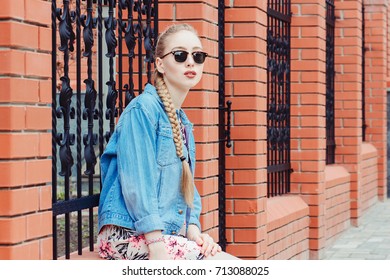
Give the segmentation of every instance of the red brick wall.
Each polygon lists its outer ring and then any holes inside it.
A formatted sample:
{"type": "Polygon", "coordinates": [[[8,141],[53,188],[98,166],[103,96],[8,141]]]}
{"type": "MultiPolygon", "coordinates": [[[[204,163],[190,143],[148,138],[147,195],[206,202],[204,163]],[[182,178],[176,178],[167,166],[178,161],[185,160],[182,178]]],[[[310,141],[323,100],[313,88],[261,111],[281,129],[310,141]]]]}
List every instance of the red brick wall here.
{"type": "Polygon", "coordinates": [[[293,172],[291,178],[292,184],[291,189],[293,194],[299,194],[309,206],[310,225],[309,238],[310,254],[311,258],[318,258],[318,252],[325,247],[324,230],[325,221],[324,212],[325,191],[324,184],[325,177],[324,173],[326,152],[325,125],[325,92],[326,88],[325,63],[326,32],[325,19],[325,1],[314,0],[310,1],[303,1],[297,0],[291,2],[293,15],[292,19],[291,58],[291,77],[292,81],[291,90],[291,156],[293,172]]]}
{"type": "Polygon", "coordinates": [[[350,193],[351,177],[349,172],[344,167],[335,165],[327,165],[325,169],[325,176],[326,180],[325,185],[325,229],[326,246],[331,244],[341,233],[349,227],[350,223],[350,193]]]}
{"type": "Polygon", "coordinates": [[[363,143],[362,148],[362,181],[361,185],[362,191],[362,210],[365,211],[375,203],[378,199],[378,154],[376,148],[371,144],[367,143],[363,143]]]}
{"type": "Polygon", "coordinates": [[[204,49],[210,55],[207,59],[202,80],[189,94],[183,106],[189,118],[194,124],[194,134],[196,143],[197,155],[197,159],[195,183],[202,198],[202,202],[203,206],[200,220],[202,225],[202,230],[210,234],[216,240],[218,240],[218,161],[218,52],[218,28],[217,1],[206,3],[202,1],[195,1],[190,3],[164,0],[166,1],[159,1],[159,30],[162,31],[170,24],[175,23],[185,22],[194,26],[198,32],[204,49]]]}
{"type": "Polygon", "coordinates": [[[297,260],[302,259],[309,259],[309,215],[309,208],[305,202],[300,197],[296,196],[285,195],[283,196],[270,198],[267,202],[267,252],[266,259],[285,259],[293,259],[297,260]]]}
{"type": "MultiPolygon", "coordinates": [[[[325,166],[325,0],[292,0],[291,79],[291,142],[292,176],[291,195],[267,199],[266,153],[267,67],[266,49],[267,1],[237,0],[226,2],[226,55],[226,99],[232,101],[232,148],[226,150],[226,167],[227,251],[241,258],[254,259],[320,258],[322,252],[348,225],[348,216],[351,215],[353,224],[358,225],[359,217],[379,198],[384,199],[386,191],[386,81],[388,74],[387,20],[388,10],[384,1],[366,1],[366,90],[367,144],[361,141],[361,1],[336,1],[336,165],[325,166]],[[326,176],[331,169],[336,170],[333,177],[326,176]]],[[[51,114],[50,29],[51,1],[37,0],[2,0],[0,12],[0,61],[0,86],[3,90],[0,96],[0,143],[0,212],[0,236],[0,259],[48,259],[52,258],[51,219],[51,114]]],[[[218,1],[182,1],[164,0],[159,2],[160,31],[173,22],[189,22],[198,30],[205,50],[210,54],[201,83],[191,91],[184,105],[186,112],[194,124],[197,147],[196,185],[202,196],[203,207],[201,221],[204,230],[218,239],[218,63],[218,1]]]]}
{"type": "Polygon", "coordinates": [[[228,252],[243,258],[251,258],[264,259],[266,251],[266,155],[266,96],[267,92],[266,83],[266,30],[267,20],[266,13],[267,5],[266,1],[239,1],[225,2],[227,6],[225,15],[226,23],[225,39],[226,47],[226,91],[227,99],[231,100],[233,113],[232,118],[233,124],[231,134],[233,142],[233,147],[227,151],[226,164],[227,186],[227,206],[228,252]]]}
{"type": "Polygon", "coordinates": [[[1,31],[0,46],[0,87],[2,91],[0,98],[0,140],[1,144],[0,157],[0,259],[52,259],[51,194],[51,132],[51,85],[50,81],[51,73],[51,63],[50,2],[35,0],[2,0],[0,11],[0,27],[1,31]]]}
{"type": "Polygon", "coordinates": [[[387,164],[386,151],[387,147],[386,141],[387,137],[386,130],[387,123],[386,92],[387,66],[386,62],[387,54],[386,29],[387,25],[386,21],[387,17],[387,1],[372,1],[365,1],[366,7],[366,45],[368,49],[366,53],[366,102],[367,132],[367,141],[375,146],[378,151],[378,183],[379,187],[378,194],[380,199],[383,200],[386,198],[387,190],[387,164]]]}

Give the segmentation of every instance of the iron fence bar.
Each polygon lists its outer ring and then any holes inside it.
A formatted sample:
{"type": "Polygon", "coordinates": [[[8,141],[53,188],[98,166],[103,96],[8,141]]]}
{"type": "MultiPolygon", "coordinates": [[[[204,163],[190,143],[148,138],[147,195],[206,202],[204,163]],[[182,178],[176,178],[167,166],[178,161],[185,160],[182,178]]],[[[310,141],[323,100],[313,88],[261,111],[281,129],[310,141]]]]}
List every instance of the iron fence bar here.
{"type": "MultiPolygon", "coordinates": [[[[219,218],[219,244],[223,250],[226,250],[226,246],[227,242],[226,237],[226,194],[225,190],[226,186],[226,179],[225,175],[226,169],[226,162],[225,141],[219,143],[219,165],[218,188],[218,198],[219,208],[218,212],[219,218]]],[[[218,74],[218,81],[219,85],[218,89],[219,103],[219,108],[224,108],[225,106],[225,33],[225,4],[224,0],[218,0],[218,57],[219,63],[218,74]]],[[[223,109],[219,109],[219,139],[225,139],[225,110],[223,109]]]]}
{"type": "Polygon", "coordinates": [[[362,141],[366,141],[366,132],[367,124],[366,126],[365,99],[365,56],[366,52],[365,43],[365,9],[364,0],[362,3],[362,141]]]}
{"type": "MultiPolygon", "coordinates": [[[[69,53],[74,51],[74,45],[75,35],[73,31],[72,24],[74,22],[75,14],[70,11],[69,0],[63,0],[63,9],[57,9],[57,17],[59,21],[60,42],[60,46],[59,50],[64,53],[64,73],[60,80],[62,81],[59,100],[59,106],[56,111],[57,118],[63,118],[63,132],[58,134],[56,138],[57,142],[60,147],[61,170],[59,174],[64,177],[65,196],[65,200],[69,200],[70,184],[71,169],[74,163],[70,146],[74,145],[75,135],[70,132],[70,119],[74,119],[75,115],[74,109],[71,105],[71,99],[73,95],[73,89],[71,88],[69,74],[69,53]]],[[[70,254],[70,228],[69,230],[70,222],[69,213],[65,213],[65,250],[66,258],[69,258],[70,254]]]]}
{"type": "Polygon", "coordinates": [[[159,11],[158,6],[158,0],[154,0],[154,34],[153,32],[154,38],[154,43],[155,41],[154,47],[156,43],[158,38],[159,33],[158,24],[159,11]]]}
{"type": "Polygon", "coordinates": [[[108,17],[105,21],[105,25],[106,29],[105,37],[107,46],[107,53],[106,55],[109,59],[109,81],[105,84],[108,86],[108,90],[106,102],[106,119],[109,120],[109,131],[106,132],[105,137],[107,143],[115,129],[115,119],[118,115],[118,110],[116,105],[118,94],[116,87],[116,83],[114,75],[114,59],[116,56],[117,39],[116,38],[115,33],[117,22],[114,15],[114,8],[116,4],[116,0],[109,0],[109,11],[108,17]]]}
{"type": "MultiPolygon", "coordinates": [[[[123,2],[122,0],[118,0],[118,53],[121,54],[123,53],[123,33],[122,35],[123,27],[123,2]]],[[[123,79],[122,74],[118,75],[118,79],[119,85],[118,84],[119,100],[119,115],[122,113],[123,109],[123,79]]],[[[118,58],[118,72],[121,73],[123,72],[123,62],[121,58],[121,56],[119,60],[118,58]]]]}
{"type": "Polygon", "coordinates": [[[134,51],[136,44],[135,30],[134,27],[133,18],[134,0],[126,0],[127,9],[128,13],[127,22],[127,26],[124,26],[125,37],[125,41],[127,48],[128,52],[127,57],[128,55],[128,75],[129,75],[128,79],[128,83],[124,86],[126,91],[125,96],[125,106],[127,106],[135,96],[134,91],[134,84],[133,80],[134,66],[133,67],[135,53],[134,51]]]}
{"type": "Polygon", "coordinates": [[[136,30],[138,42],[138,94],[142,94],[142,63],[143,65],[142,58],[142,1],[144,0],[139,0],[135,3],[135,7],[137,14],[137,19],[136,30]]]}
{"type": "Polygon", "coordinates": [[[151,74],[152,76],[151,66],[154,61],[154,55],[153,40],[154,36],[153,31],[151,26],[153,9],[152,4],[152,0],[144,0],[144,3],[143,12],[146,16],[146,25],[144,29],[143,28],[144,42],[145,56],[147,80],[148,83],[151,83],[151,74]]]}
{"type": "MultiPolygon", "coordinates": [[[[76,114],[77,128],[76,139],[77,147],[76,145],[77,153],[77,184],[76,182],[77,197],[81,196],[81,142],[81,54],[81,24],[80,19],[81,15],[80,0],[76,0],[76,56],[76,69],[77,97],[76,114]]],[[[82,224],[81,215],[82,215],[81,211],[77,211],[77,232],[78,254],[81,255],[82,249],[82,234],[81,230],[82,224]]]]}
{"type": "MultiPolygon", "coordinates": [[[[102,14],[102,0],[98,0],[98,18],[97,22],[98,28],[98,107],[99,115],[98,113],[99,125],[99,155],[101,156],[103,153],[104,140],[103,131],[103,71],[102,67],[103,63],[102,64],[103,56],[103,44],[102,40],[103,34],[103,27],[102,23],[103,19],[102,14]]],[[[102,183],[100,181],[100,191],[102,187],[102,183]]]]}
{"type": "MultiPolygon", "coordinates": [[[[56,0],[52,0],[51,12],[52,36],[52,57],[51,64],[52,70],[52,204],[56,203],[57,197],[57,145],[56,141],[57,131],[56,125],[57,126],[56,112],[57,104],[56,100],[57,96],[57,70],[57,36],[57,26],[56,22],[57,16],[57,9],[56,0]]],[[[53,259],[57,259],[57,222],[57,218],[53,213],[52,221],[53,243],[53,259]]]]}
{"type": "Polygon", "coordinates": [[[99,194],[92,194],[94,195],[84,196],[80,198],[74,198],[76,199],[58,201],[54,206],[53,204],[52,212],[53,210],[53,215],[57,216],[60,215],[67,213],[79,211],[85,209],[92,208],[98,206],[99,202],[99,194]]]}
{"type": "MultiPolygon", "coordinates": [[[[95,108],[97,95],[94,85],[95,83],[93,79],[92,72],[93,63],[92,60],[92,48],[94,44],[93,30],[97,27],[92,15],[93,11],[92,0],[88,0],[87,5],[87,15],[83,17],[83,22],[84,30],[83,34],[85,49],[83,56],[87,58],[87,79],[83,80],[86,85],[86,89],[84,102],[83,119],[88,121],[88,128],[87,133],[83,135],[84,151],[84,155],[86,166],[84,174],[88,176],[88,195],[93,196],[93,176],[95,173],[95,166],[97,162],[94,147],[97,143],[97,135],[93,132],[94,122],[98,117],[98,112],[95,108]]],[[[89,238],[89,246],[90,251],[93,251],[94,242],[93,219],[93,209],[91,206],[88,210],[89,238]]],[[[80,224],[79,233],[82,229],[80,224]]],[[[80,255],[82,249],[80,247],[80,255]]],[[[81,194],[77,197],[80,198],[81,194]]]]}

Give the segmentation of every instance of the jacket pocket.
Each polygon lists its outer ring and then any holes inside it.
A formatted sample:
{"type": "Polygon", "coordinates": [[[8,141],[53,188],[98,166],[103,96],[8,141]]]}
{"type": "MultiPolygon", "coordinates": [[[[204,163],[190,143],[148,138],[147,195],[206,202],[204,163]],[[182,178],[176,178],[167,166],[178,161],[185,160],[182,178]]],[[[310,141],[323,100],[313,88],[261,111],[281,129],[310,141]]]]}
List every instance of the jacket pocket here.
{"type": "Polygon", "coordinates": [[[179,160],[176,154],[176,150],[171,126],[166,124],[160,124],[157,130],[157,163],[161,166],[165,166],[178,162],[179,160]]]}

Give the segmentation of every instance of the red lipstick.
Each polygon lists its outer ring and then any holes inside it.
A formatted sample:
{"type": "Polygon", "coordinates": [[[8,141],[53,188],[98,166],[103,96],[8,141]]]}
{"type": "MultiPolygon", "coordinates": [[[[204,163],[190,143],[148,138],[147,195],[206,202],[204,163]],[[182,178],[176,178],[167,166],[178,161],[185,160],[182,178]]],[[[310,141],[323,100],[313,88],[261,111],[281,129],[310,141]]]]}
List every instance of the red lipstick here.
{"type": "Polygon", "coordinates": [[[183,74],[187,77],[190,78],[194,78],[196,76],[196,72],[194,71],[187,71],[183,74]]]}

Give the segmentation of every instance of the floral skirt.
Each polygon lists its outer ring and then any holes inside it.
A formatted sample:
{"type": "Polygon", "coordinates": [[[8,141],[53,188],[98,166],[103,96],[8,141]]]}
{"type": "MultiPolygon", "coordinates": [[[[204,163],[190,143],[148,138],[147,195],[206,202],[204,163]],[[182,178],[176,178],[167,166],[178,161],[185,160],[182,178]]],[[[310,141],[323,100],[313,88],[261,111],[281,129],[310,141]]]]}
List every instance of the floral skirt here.
{"type": "MultiPolygon", "coordinates": [[[[97,238],[98,248],[98,252],[101,257],[105,259],[116,260],[114,259],[125,260],[145,260],[149,259],[149,252],[144,235],[137,235],[133,230],[113,225],[107,225],[102,228],[97,238]]],[[[163,235],[165,246],[170,257],[176,260],[201,260],[205,257],[200,251],[201,247],[194,242],[189,240],[183,236],[163,235]]]]}

